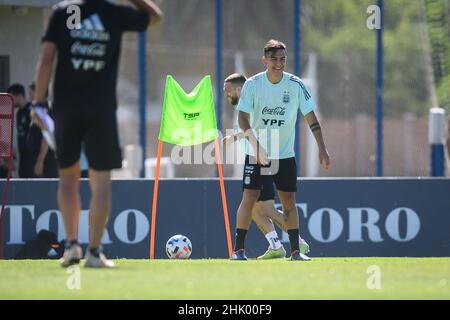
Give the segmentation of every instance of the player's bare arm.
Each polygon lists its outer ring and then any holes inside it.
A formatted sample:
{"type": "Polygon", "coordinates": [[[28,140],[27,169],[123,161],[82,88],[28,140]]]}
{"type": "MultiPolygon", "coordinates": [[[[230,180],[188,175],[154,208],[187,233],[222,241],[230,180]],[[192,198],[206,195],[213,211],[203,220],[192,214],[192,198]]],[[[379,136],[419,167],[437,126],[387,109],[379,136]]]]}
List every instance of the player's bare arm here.
{"type": "Polygon", "coordinates": [[[33,169],[34,171],[35,176],[39,177],[44,175],[44,163],[49,147],[47,141],[43,138],[41,141],[40,149],[36,163],[33,169]]]}
{"type": "Polygon", "coordinates": [[[324,166],[327,171],[330,167],[330,157],[325,145],[320,125],[319,121],[316,116],[314,112],[314,111],[309,112],[305,117],[310,128],[314,136],[318,146],[319,150],[319,158],[320,164],[324,166]]]}
{"type": "Polygon", "coordinates": [[[269,164],[269,160],[268,160],[266,151],[264,149],[260,144],[254,134],[251,128],[249,121],[249,114],[241,111],[239,111],[239,125],[242,130],[243,131],[245,136],[248,140],[250,144],[253,148],[253,150],[257,150],[257,161],[262,165],[267,165],[269,164]]]}
{"type": "Polygon", "coordinates": [[[36,86],[34,100],[39,103],[45,101],[45,97],[48,86],[52,75],[53,69],[53,65],[56,54],[56,45],[52,42],[44,41],[42,45],[41,54],[37,66],[35,84],[36,82],[36,86]]]}
{"type": "Polygon", "coordinates": [[[151,17],[150,21],[150,25],[155,25],[159,23],[161,21],[163,14],[161,10],[153,1],[149,0],[128,0],[133,4],[139,9],[145,11],[149,13],[151,17]]]}

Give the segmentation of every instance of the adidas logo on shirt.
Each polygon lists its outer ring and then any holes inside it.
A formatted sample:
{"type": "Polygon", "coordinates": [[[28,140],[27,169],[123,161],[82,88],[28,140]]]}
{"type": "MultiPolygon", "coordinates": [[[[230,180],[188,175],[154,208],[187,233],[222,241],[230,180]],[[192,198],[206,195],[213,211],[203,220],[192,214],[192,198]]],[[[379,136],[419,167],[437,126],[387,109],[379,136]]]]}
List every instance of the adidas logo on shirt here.
{"type": "Polygon", "coordinates": [[[100,31],[104,31],[104,27],[100,18],[98,15],[99,14],[94,14],[89,17],[83,20],[80,24],[76,26],[76,29],[81,30],[79,29],[93,30],[100,31]]]}
{"type": "Polygon", "coordinates": [[[87,18],[82,21],[74,30],[71,30],[70,35],[73,38],[80,39],[84,39],[94,41],[101,41],[105,42],[109,41],[110,37],[109,32],[105,31],[105,28],[103,24],[99,15],[97,14],[93,14],[87,18]]]}

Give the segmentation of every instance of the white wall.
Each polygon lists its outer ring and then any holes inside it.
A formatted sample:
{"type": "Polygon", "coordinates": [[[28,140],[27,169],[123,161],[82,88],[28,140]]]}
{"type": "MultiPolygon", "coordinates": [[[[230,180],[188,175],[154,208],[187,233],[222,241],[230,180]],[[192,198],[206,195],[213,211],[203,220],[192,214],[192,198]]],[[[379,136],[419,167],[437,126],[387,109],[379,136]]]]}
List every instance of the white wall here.
{"type": "Polygon", "coordinates": [[[10,58],[10,84],[15,83],[21,83],[26,87],[30,84],[34,77],[36,64],[40,50],[40,44],[44,31],[43,9],[37,8],[28,8],[27,13],[22,16],[13,13],[10,6],[0,6],[0,55],[8,55],[10,58]]]}
{"type": "MultiPolygon", "coordinates": [[[[28,7],[25,15],[18,15],[13,12],[11,6],[0,6],[0,55],[5,55],[9,56],[10,64],[10,84],[17,83],[23,84],[27,90],[28,86],[34,79],[35,73],[35,69],[40,50],[40,44],[44,31],[44,10],[41,8],[32,8],[28,7]]],[[[15,150],[17,148],[17,139],[15,136],[14,141],[15,150]]],[[[17,169],[12,176],[17,178],[17,169]]],[[[14,129],[14,136],[18,135],[16,129],[14,129]]]]}

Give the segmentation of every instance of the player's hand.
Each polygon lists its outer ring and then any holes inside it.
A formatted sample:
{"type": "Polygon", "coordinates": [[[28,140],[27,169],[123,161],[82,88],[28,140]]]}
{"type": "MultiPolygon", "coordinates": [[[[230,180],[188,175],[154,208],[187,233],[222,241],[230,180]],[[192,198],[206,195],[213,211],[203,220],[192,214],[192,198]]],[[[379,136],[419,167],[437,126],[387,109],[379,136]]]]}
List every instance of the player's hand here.
{"type": "Polygon", "coordinates": [[[223,138],[222,139],[221,141],[224,146],[228,145],[234,142],[235,140],[234,135],[228,135],[223,138]]]}
{"type": "Polygon", "coordinates": [[[249,143],[256,152],[257,163],[261,165],[266,166],[270,164],[270,162],[267,156],[267,152],[266,151],[261,145],[253,133],[254,132],[250,129],[249,129],[244,132],[242,136],[247,138],[249,143]]]}
{"type": "Polygon", "coordinates": [[[43,175],[43,169],[44,165],[43,161],[40,161],[38,160],[35,165],[34,168],[34,175],[38,177],[44,176],[43,175]]]}
{"type": "Polygon", "coordinates": [[[31,112],[30,114],[32,123],[36,124],[39,128],[43,130],[47,129],[45,124],[43,120],[38,114],[35,108],[32,108],[31,112]]]}
{"type": "Polygon", "coordinates": [[[327,170],[329,169],[331,165],[330,164],[330,157],[328,152],[326,148],[320,148],[319,151],[319,160],[321,165],[327,170]]]}
{"type": "Polygon", "coordinates": [[[265,149],[258,144],[257,162],[261,165],[266,166],[270,164],[270,162],[267,156],[265,149]]]}

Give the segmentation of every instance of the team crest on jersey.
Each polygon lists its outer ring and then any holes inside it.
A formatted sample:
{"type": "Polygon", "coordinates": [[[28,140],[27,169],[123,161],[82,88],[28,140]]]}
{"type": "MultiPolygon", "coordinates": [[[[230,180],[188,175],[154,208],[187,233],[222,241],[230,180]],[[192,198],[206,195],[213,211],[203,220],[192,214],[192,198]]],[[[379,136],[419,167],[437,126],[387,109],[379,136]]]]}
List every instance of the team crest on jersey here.
{"type": "Polygon", "coordinates": [[[285,91],[283,95],[283,103],[289,103],[290,99],[290,96],[288,91],[285,91]]]}

